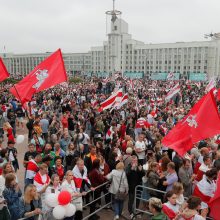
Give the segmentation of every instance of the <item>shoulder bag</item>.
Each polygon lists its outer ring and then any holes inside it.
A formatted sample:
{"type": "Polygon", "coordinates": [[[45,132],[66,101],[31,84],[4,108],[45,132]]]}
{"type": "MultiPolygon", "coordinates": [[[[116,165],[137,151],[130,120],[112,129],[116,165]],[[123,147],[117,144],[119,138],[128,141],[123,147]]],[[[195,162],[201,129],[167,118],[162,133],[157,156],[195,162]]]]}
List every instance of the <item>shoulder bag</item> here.
{"type": "Polygon", "coordinates": [[[118,190],[116,194],[115,195],[115,199],[117,200],[124,201],[125,200],[127,195],[126,191],[122,192],[121,193],[120,188],[121,184],[124,171],[123,171],[121,176],[118,190]]]}

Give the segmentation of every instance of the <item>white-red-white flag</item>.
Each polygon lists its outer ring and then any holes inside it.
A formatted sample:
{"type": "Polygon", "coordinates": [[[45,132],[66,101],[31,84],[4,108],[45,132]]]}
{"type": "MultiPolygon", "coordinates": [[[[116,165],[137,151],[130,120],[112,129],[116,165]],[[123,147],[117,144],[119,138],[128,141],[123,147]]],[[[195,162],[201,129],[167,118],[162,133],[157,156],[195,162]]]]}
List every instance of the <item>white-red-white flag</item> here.
{"type": "Polygon", "coordinates": [[[175,95],[180,92],[180,86],[178,82],[174,87],[170,89],[170,90],[166,96],[165,99],[167,102],[175,96],[173,95],[175,95]]]}
{"type": "Polygon", "coordinates": [[[138,119],[136,123],[135,128],[139,128],[150,127],[150,125],[147,121],[146,119],[141,117],[141,118],[138,119]]]}
{"type": "Polygon", "coordinates": [[[171,73],[168,73],[167,78],[167,80],[174,80],[175,78],[175,76],[173,72],[169,72],[171,73]]]}
{"type": "Polygon", "coordinates": [[[108,130],[106,134],[106,140],[111,139],[113,139],[113,135],[114,133],[112,125],[108,130]]]}
{"type": "Polygon", "coordinates": [[[118,95],[121,95],[122,97],[122,88],[118,90],[110,96],[110,97],[100,104],[100,107],[99,112],[100,112],[113,107],[113,106],[115,102],[117,96],[118,98],[118,95]]]}
{"type": "Polygon", "coordinates": [[[122,98],[120,105],[120,107],[121,107],[127,103],[128,103],[128,94],[126,93],[122,98]]]}
{"type": "Polygon", "coordinates": [[[92,99],[91,102],[92,107],[95,108],[98,104],[98,103],[97,99],[92,99]]]}
{"type": "Polygon", "coordinates": [[[206,87],[205,91],[208,92],[216,86],[216,82],[214,78],[211,78],[207,86],[206,87]]]}

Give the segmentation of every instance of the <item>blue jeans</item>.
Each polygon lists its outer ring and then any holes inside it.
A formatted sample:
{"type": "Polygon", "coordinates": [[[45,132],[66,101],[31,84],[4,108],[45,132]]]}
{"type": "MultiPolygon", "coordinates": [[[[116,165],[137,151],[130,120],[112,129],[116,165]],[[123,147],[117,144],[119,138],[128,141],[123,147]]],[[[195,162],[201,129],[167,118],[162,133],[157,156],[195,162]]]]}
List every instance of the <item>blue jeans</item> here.
{"type": "Polygon", "coordinates": [[[113,204],[115,215],[119,215],[119,217],[122,213],[124,201],[120,200],[115,200],[114,198],[113,203],[113,204]]]}

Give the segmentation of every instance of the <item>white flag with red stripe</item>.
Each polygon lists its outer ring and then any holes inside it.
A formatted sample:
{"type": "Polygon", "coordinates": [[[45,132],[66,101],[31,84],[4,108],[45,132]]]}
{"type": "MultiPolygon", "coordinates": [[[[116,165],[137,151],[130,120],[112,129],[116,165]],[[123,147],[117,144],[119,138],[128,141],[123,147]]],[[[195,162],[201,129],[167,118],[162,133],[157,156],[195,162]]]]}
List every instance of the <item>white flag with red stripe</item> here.
{"type": "Polygon", "coordinates": [[[180,86],[178,82],[174,87],[170,89],[170,90],[165,98],[166,101],[168,101],[173,98],[176,94],[180,92],[180,86]]]}
{"type": "Polygon", "coordinates": [[[112,108],[115,102],[117,97],[120,96],[122,97],[122,88],[118,90],[110,96],[110,97],[100,104],[100,107],[99,112],[100,112],[107,109],[112,108]]]}
{"type": "Polygon", "coordinates": [[[121,107],[127,103],[128,103],[128,94],[126,93],[122,98],[120,105],[120,107],[121,107]]]}
{"type": "Polygon", "coordinates": [[[210,80],[207,86],[206,87],[205,91],[208,92],[216,86],[216,82],[214,78],[210,79],[210,80]]]}
{"type": "Polygon", "coordinates": [[[107,132],[106,135],[106,140],[111,139],[113,139],[113,135],[114,133],[112,125],[107,132]]]}
{"type": "Polygon", "coordinates": [[[92,107],[94,108],[98,105],[98,101],[96,99],[92,99],[91,102],[92,107]]]}
{"type": "Polygon", "coordinates": [[[173,72],[169,72],[171,73],[168,73],[167,78],[167,80],[174,80],[175,78],[175,76],[173,72]]]}
{"type": "Polygon", "coordinates": [[[136,123],[135,128],[139,128],[150,127],[150,125],[147,121],[146,119],[141,117],[141,118],[138,119],[136,123]]]}
{"type": "Polygon", "coordinates": [[[194,190],[193,195],[198,197],[201,198],[201,199],[203,203],[203,207],[208,207],[207,204],[211,199],[214,195],[216,188],[216,183],[213,181],[208,182],[206,175],[204,173],[202,180],[198,182],[194,190]]]}

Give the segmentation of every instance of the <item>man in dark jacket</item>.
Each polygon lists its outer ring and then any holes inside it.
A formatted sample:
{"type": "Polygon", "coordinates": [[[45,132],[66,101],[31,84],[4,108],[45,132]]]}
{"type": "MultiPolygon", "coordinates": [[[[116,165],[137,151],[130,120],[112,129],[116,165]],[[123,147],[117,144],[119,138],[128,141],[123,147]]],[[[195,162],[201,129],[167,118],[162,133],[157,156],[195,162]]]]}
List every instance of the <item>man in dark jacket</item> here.
{"type": "Polygon", "coordinates": [[[97,159],[96,151],[96,147],[94,146],[90,146],[90,153],[86,155],[84,159],[84,163],[87,169],[88,173],[92,170],[93,162],[96,158],[97,159]]]}
{"type": "MultiPolygon", "coordinates": [[[[128,166],[126,170],[127,177],[129,189],[129,194],[128,209],[131,219],[134,215],[133,212],[134,208],[133,206],[135,199],[135,187],[142,184],[142,178],[144,175],[145,174],[141,165],[138,165],[138,161],[137,156],[133,155],[132,158],[131,162],[128,166]]],[[[140,202],[137,198],[137,201],[136,206],[138,207],[140,202]]],[[[140,197],[140,195],[136,195],[139,197],[140,197]]]]}

